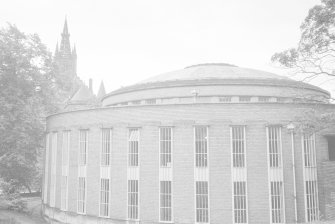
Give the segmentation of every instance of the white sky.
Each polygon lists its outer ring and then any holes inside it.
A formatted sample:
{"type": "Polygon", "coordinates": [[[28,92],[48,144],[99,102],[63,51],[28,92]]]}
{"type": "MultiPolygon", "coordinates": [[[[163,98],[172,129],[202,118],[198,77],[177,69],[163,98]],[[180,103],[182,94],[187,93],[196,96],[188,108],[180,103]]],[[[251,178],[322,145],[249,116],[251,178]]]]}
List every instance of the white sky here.
{"type": "MultiPolygon", "coordinates": [[[[87,83],[88,78],[94,78],[94,90],[97,91],[100,81],[104,80],[107,92],[123,86],[130,85],[154,75],[180,69],[193,64],[216,62],[230,63],[239,66],[274,72],[285,75],[285,71],[274,68],[270,60],[271,56],[276,52],[295,46],[299,39],[300,33],[299,27],[311,7],[320,2],[319,0],[167,0],[31,0],[2,0],[0,10],[0,26],[4,26],[8,22],[16,24],[19,29],[27,33],[38,33],[50,50],[54,51],[56,42],[60,40],[65,17],[67,14],[71,44],[76,44],[78,57],[78,76],[87,83]]],[[[320,87],[332,91],[327,83],[320,87]]]]}

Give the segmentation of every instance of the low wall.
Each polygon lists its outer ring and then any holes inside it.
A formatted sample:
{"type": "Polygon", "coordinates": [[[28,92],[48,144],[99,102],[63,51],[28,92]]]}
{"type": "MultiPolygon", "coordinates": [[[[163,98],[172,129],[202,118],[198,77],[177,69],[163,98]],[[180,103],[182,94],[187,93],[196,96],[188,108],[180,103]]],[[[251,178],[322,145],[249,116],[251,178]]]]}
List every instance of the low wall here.
{"type": "Polygon", "coordinates": [[[56,208],[52,208],[46,205],[43,205],[43,207],[44,219],[50,224],[123,224],[127,223],[126,221],[122,220],[116,220],[105,218],[96,217],[87,215],[81,215],[76,213],[70,212],[62,211],[56,208]]]}

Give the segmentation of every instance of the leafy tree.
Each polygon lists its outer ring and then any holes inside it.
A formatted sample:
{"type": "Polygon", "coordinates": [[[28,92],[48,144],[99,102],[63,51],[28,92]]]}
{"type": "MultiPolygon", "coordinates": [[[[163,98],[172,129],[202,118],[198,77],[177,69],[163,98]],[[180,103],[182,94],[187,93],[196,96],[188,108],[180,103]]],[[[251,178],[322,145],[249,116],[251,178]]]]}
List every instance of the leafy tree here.
{"type": "Polygon", "coordinates": [[[309,80],[318,77],[324,77],[335,76],[334,70],[335,54],[335,0],[321,0],[321,4],[317,5],[310,9],[308,14],[301,26],[301,37],[298,46],[294,48],[288,49],[282,52],[276,53],[272,56],[271,60],[276,63],[287,68],[293,69],[295,73],[301,73],[305,75],[305,80],[309,80]]]}
{"type": "MultiPolygon", "coordinates": [[[[310,81],[316,78],[321,80],[325,83],[331,79],[335,79],[335,0],[321,0],[320,4],[316,5],[310,9],[307,16],[304,20],[300,27],[301,35],[300,40],[297,46],[274,54],[271,58],[272,62],[286,68],[290,69],[293,73],[304,77],[302,81],[310,81]]],[[[301,116],[296,117],[295,121],[300,129],[304,131],[308,131],[317,132],[335,125],[335,113],[329,112],[320,113],[320,110],[311,109],[306,111],[301,116]]],[[[302,96],[305,98],[313,98],[313,96],[302,96]]]]}
{"type": "Polygon", "coordinates": [[[40,172],[37,163],[39,157],[44,146],[44,126],[45,114],[57,111],[57,101],[55,97],[57,92],[52,66],[52,59],[51,54],[41,42],[37,34],[27,35],[19,31],[16,26],[9,24],[0,30],[0,135],[0,178],[11,183],[15,183],[15,187],[24,187],[30,190],[32,184],[40,172]]]}

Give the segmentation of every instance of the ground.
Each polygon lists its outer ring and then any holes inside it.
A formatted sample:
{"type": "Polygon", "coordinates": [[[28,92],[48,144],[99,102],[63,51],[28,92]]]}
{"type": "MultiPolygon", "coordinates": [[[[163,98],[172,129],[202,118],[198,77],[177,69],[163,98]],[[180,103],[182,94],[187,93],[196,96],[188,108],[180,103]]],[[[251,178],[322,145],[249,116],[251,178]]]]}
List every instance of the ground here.
{"type": "MultiPolygon", "coordinates": [[[[27,201],[27,211],[25,212],[20,212],[0,209],[0,224],[47,224],[41,217],[41,198],[39,197],[32,197],[24,199],[27,201]]],[[[335,221],[330,221],[328,222],[319,222],[316,224],[335,224],[335,221]]]]}
{"type": "Polygon", "coordinates": [[[12,211],[8,210],[0,210],[0,224],[46,224],[46,222],[42,219],[40,214],[41,208],[41,198],[37,197],[32,197],[30,198],[24,198],[27,202],[27,211],[23,213],[23,212],[12,211]]]}

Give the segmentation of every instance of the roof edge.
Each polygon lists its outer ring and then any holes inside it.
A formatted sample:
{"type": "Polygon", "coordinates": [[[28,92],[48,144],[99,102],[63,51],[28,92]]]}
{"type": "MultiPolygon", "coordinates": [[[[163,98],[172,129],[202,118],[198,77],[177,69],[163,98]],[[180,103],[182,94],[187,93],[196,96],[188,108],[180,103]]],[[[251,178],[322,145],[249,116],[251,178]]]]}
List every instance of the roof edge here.
{"type": "Polygon", "coordinates": [[[148,83],[144,83],[132,85],[115,90],[105,95],[101,100],[102,102],[108,97],[131,92],[149,89],[167,88],[176,87],[190,86],[195,85],[195,86],[206,85],[247,85],[254,86],[252,85],[282,86],[295,88],[308,89],[321,92],[325,94],[329,97],[331,96],[330,92],[319,87],[303,82],[292,80],[265,79],[200,79],[198,80],[178,80],[148,83]],[[248,83],[244,82],[248,81],[248,83]]]}

